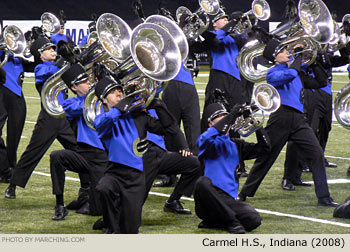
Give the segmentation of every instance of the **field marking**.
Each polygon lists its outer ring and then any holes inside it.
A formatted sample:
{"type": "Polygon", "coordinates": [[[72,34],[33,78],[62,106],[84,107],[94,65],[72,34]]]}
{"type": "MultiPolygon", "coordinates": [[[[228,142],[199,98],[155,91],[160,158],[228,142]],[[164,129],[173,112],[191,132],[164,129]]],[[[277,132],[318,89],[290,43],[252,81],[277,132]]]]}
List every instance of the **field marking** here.
{"type": "Polygon", "coordinates": [[[25,95],[25,99],[31,99],[40,100],[40,97],[26,96],[25,95]]]}
{"type": "MultiPolygon", "coordinates": [[[[262,209],[256,209],[258,212],[273,215],[298,219],[303,220],[305,220],[319,223],[333,225],[339,226],[346,227],[350,228],[350,224],[333,221],[309,217],[302,216],[298,215],[282,213],[275,211],[266,210],[262,209]]],[[[149,194],[157,196],[166,197],[170,197],[170,194],[160,193],[151,191],[149,194]]],[[[36,174],[45,176],[50,177],[51,175],[46,173],[34,171],[33,173],[36,174]]],[[[79,182],[80,180],[79,179],[66,176],[65,178],[68,180],[75,181],[79,182]]],[[[181,197],[181,199],[190,201],[194,201],[194,199],[193,198],[185,197],[181,197]]]]}

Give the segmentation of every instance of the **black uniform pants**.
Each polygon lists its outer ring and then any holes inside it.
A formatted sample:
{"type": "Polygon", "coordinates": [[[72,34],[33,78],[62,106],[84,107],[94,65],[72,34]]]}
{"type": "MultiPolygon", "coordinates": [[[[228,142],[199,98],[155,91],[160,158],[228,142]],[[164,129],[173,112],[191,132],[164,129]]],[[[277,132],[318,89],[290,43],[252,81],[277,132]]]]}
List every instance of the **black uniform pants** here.
{"type": "Polygon", "coordinates": [[[171,175],[182,174],[174,189],[173,193],[177,195],[185,195],[189,197],[192,195],[194,187],[196,181],[200,175],[200,166],[198,158],[194,156],[183,157],[180,153],[164,151],[164,150],[153,144],[150,144],[150,146],[146,153],[144,154],[143,159],[144,169],[146,181],[146,192],[144,200],[146,200],[149,191],[150,191],[153,182],[158,174],[162,174],[171,175]]]}
{"type": "Polygon", "coordinates": [[[10,167],[15,167],[17,160],[17,151],[23,129],[25,121],[26,115],[26,103],[23,94],[19,97],[7,88],[0,85],[0,165],[0,176],[10,176],[10,167]],[[6,146],[2,137],[3,128],[7,119],[7,127],[6,146]]]}
{"type": "Polygon", "coordinates": [[[111,232],[118,233],[137,234],[141,224],[142,208],[145,191],[145,180],[144,173],[136,169],[120,164],[109,162],[105,175],[100,180],[96,188],[100,196],[102,206],[103,218],[104,222],[110,230],[111,232]]]}
{"type": "Polygon", "coordinates": [[[181,119],[183,122],[184,132],[186,137],[187,143],[191,151],[196,155],[198,155],[198,148],[196,142],[200,134],[200,110],[199,99],[197,91],[195,86],[181,82],[182,81],[171,80],[166,88],[163,92],[162,100],[163,100],[169,110],[175,118],[180,128],[181,119]]]}
{"type": "Polygon", "coordinates": [[[81,173],[89,175],[90,184],[89,199],[90,211],[90,215],[102,215],[102,211],[101,206],[97,197],[96,186],[99,181],[103,175],[106,169],[108,161],[107,155],[105,151],[95,148],[84,145],[82,149],[79,145],[77,152],[70,150],[63,150],[53,151],[50,155],[50,168],[53,191],[53,194],[58,195],[64,195],[65,175],[65,171],[67,170],[75,172],[81,174],[81,173]]]}
{"type": "Polygon", "coordinates": [[[209,225],[222,226],[224,227],[229,225],[240,224],[244,227],[246,231],[251,231],[261,225],[261,218],[259,214],[252,206],[245,202],[239,201],[233,198],[229,194],[214,186],[208,177],[202,176],[197,180],[194,191],[195,209],[197,216],[209,225]]]}
{"type": "Polygon", "coordinates": [[[305,115],[290,107],[282,105],[277,111],[271,114],[265,129],[271,141],[271,151],[269,154],[263,155],[257,158],[241,191],[242,195],[253,197],[262,181],[274,163],[287,141],[293,141],[299,150],[304,160],[310,160],[312,165],[311,168],[315,187],[315,191],[318,198],[329,197],[329,193],[325,167],[323,151],[314,133],[307,123],[305,115]]]}
{"type": "MultiPolygon", "coordinates": [[[[332,96],[320,89],[313,91],[306,89],[305,96],[307,115],[308,121],[310,126],[313,130],[324,152],[327,144],[329,133],[331,129],[332,119],[332,96]]],[[[304,163],[308,164],[307,160],[301,160],[300,149],[299,151],[297,147],[292,141],[288,143],[286,156],[285,167],[285,178],[286,178],[292,181],[296,178],[300,178],[302,173],[302,164],[304,163]],[[296,162],[297,159],[300,162],[296,162]]]]}
{"type": "Polygon", "coordinates": [[[41,109],[28,146],[22,155],[15,168],[10,183],[11,183],[24,188],[26,185],[32,173],[39,162],[48,149],[54,141],[56,139],[62,144],[65,149],[76,150],[76,138],[68,121],[66,118],[53,118],[42,109],[41,109]]]}
{"type": "MultiPolygon", "coordinates": [[[[246,101],[244,83],[232,76],[224,72],[215,69],[211,69],[210,71],[209,80],[205,92],[205,102],[203,110],[210,104],[214,102],[213,99],[213,92],[215,89],[219,89],[222,91],[224,91],[230,108],[237,104],[242,104],[246,101]]],[[[201,132],[204,132],[208,127],[208,122],[202,119],[201,124],[201,132]]]]}

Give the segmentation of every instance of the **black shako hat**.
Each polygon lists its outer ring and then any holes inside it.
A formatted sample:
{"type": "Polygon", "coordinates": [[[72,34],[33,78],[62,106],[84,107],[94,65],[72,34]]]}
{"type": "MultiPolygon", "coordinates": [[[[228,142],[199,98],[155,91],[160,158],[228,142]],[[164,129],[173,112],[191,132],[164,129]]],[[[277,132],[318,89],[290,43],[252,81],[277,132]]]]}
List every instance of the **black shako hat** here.
{"type": "Polygon", "coordinates": [[[203,112],[202,119],[203,120],[208,123],[212,122],[213,120],[219,116],[223,116],[228,114],[228,113],[223,104],[219,103],[212,103],[206,107],[203,112]]]}
{"type": "Polygon", "coordinates": [[[79,63],[75,64],[74,64],[64,72],[61,76],[62,79],[69,88],[71,89],[72,86],[77,84],[88,79],[88,76],[83,66],[79,63]]]}
{"type": "Polygon", "coordinates": [[[123,88],[122,87],[122,85],[109,77],[106,76],[97,82],[97,83],[95,87],[95,94],[102,102],[104,98],[105,98],[108,93],[108,92],[117,87],[123,88]]]}
{"type": "Polygon", "coordinates": [[[223,9],[220,8],[218,14],[213,18],[212,23],[214,23],[220,19],[220,18],[227,17],[228,19],[228,16],[223,9]]]}
{"type": "Polygon", "coordinates": [[[30,51],[34,58],[38,58],[40,57],[40,53],[49,48],[52,47],[56,50],[56,45],[51,42],[48,38],[44,37],[39,37],[38,39],[34,41],[30,48],[30,51]]]}
{"type": "Polygon", "coordinates": [[[280,46],[280,42],[279,41],[275,39],[271,39],[266,45],[264,50],[263,53],[263,57],[272,62],[274,62],[276,56],[284,47],[285,46],[280,46]]]}

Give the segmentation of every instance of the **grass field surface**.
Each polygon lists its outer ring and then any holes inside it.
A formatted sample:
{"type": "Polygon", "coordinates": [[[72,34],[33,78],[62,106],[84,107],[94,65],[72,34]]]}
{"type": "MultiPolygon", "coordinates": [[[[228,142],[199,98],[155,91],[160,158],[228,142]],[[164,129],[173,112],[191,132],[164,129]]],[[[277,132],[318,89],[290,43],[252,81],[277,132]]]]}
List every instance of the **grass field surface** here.
{"type": "MultiPolygon", "coordinates": [[[[298,234],[302,233],[309,234],[350,234],[350,219],[337,219],[332,217],[334,208],[323,207],[317,206],[317,199],[314,192],[314,187],[298,187],[292,192],[281,190],[281,184],[285,154],[284,150],[280,155],[261,185],[254,198],[248,198],[247,202],[258,209],[263,219],[261,226],[252,232],[256,234],[278,234],[291,233],[298,234]]],[[[99,217],[80,215],[71,210],[64,221],[55,222],[50,219],[54,215],[55,198],[52,191],[49,167],[49,153],[63,148],[56,140],[36,168],[25,189],[17,188],[17,199],[13,200],[5,199],[3,194],[8,184],[0,184],[0,233],[5,234],[23,233],[42,234],[60,233],[71,234],[98,234],[103,232],[92,230],[92,225],[99,217]]],[[[173,188],[153,188],[143,209],[142,224],[139,233],[150,234],[182,234],[225,233],[226,231],[202,229],[197,228],[200,221],[194,213],[194,201],[190,198],[183,198],[184,206],[191,209],[193,213],[190,217],[163,212],[164,203],[173,188]]],[[[346,171],[350,164],[350,132],[342,127],[334,120],[325,155],[332,162],[337,164],[339,168],[327,168],[327,174],[331,195],[335,201],[342,203],[346,197],[350,197],[350,177],[346,177],[346,171]]],[[[22,86],[27,105],[27,114],[26,121],[18,151],[18,160],[29,142],[40,108],[40,100],[32,78],[27,78],[22,86]]],[[[66,204],[78,197],[79,184],[77,175],[71,172],[66,172],[65,200],[66,204]]],[[[203,108],[204,92],[208,79],[208,71],[204,68],[195,80],[201,104],[203,108]]],[[[349,82],[347,75],[337,75],[333,78],[333,92],[334,96],[341,88],[349,82]]],[[[302,178],[306,181],[312,181],[311,173],[304,173],[302,178]]],[[[249,170],[254,161],[249,161],[245,163],[249,170]]],[[[254,134],[245,140],[255,142],[254,134]]],[[[241,178],[240,185],[244,184],[245,178],[241,178]]],[[[3,137],[7,136],[4,128],[3,137]]]]}

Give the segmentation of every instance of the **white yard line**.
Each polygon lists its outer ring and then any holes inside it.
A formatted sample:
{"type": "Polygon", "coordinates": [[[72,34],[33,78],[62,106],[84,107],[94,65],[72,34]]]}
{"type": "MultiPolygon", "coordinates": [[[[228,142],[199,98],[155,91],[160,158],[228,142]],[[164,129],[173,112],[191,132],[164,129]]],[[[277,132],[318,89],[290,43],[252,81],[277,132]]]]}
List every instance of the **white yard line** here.
{"type": "MultiPolygon", "coordinates": [[[[331,225],[340,226],[350,228],[350,224],[346,223],[332,221],[321,219],[291,214],[276,212],[278,211],[273,211],[261,209],[256,209],[258,212],[266,214],[284,217],[286,217],[303,220],[314,222],[331,225]]],[[[170,195],[169,194],[154,192],[150,192],[149,194],[162,197],[170,197],[170,195]]],[[[49,177],[52,175],[46,173],[33,171],[35,172],[32,173],[49,177]]],[[[80,181],[79,179],[66,176],[65,178],[68,180],[75,181],[80,181]]],[[[194,201],[194,199],[193,198],[185,197],[180,198],[183,200],[194,201]]]]}

